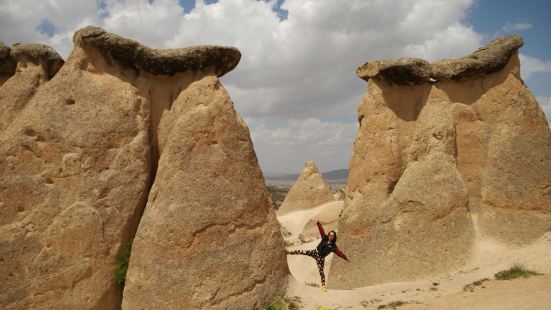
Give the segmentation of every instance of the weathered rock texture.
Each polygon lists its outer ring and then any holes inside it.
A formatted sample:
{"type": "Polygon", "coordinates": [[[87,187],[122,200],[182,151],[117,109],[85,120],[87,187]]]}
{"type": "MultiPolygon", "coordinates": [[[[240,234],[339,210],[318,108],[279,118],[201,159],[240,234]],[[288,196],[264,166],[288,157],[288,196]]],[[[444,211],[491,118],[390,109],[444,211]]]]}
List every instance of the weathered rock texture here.
{"type": "MultiPolygon", "coordinates": [[[[87,27],[74,34],[75,47],[68,60],[51,80],[41,85],[29,101],[7,115],[17,115],[4,124],[0,136],[0,305],[3,309],[116,309],[120,307],[122,293],[113,280],[113,271],[120,251],[134,235],[149,195],[149,206],[135,242],[125,300],[126,308],[178,308],[205,305],[201,292],[216,293],[217,298],[249,307],[281,293],[286,271],[283,243],[268,203],[266,190],[252,147],[247,128],[234,110],[231,101],[217,78],[237,65],[241,54],[236,49],[211,46],[172,50],[153,50],[95,27],[87,27]],[[207,238],[215,230],[216,243],[207,238]],[[189,249],[176,248],[185,242],[189,249]],[[242,260],[250,254],[254,259],[242,260]]],[[[46,77],[54,67],[38,61],[46,77]]],[[[1,86],[7,87],[17,73],[1,86]]]]}
{"type": "Polygon", "coordinates": [[[6,46],[0,41],[0,133],[6,128],[31,99],[41,85],[52,78],[62,65],[64,60],[52,49],[48,46],[36,44],[18,44],[11,48],[6,46]]]}
{"type": "Polygon", "coordinates": [[[252,144],[247,126],[234,110],[230,97],[214,75],[204,75],[195,78],[175,99],[170,110],[165,111],[159,125],[158,133],[160,156],[157,175],[135,238],[124,294],[123,309],[187,308],[192,309],[245,309],[262,308],[282,292],[288,270],[283,249],[284,245],[252,144]]]}
{"type": "Polygon", "coordinates": [[[459,269],[469,257],[474,240],[481,235],[511,244],[530,242],[551,228],[551,133],[542,110],[520,77],[518,50],[523,44],[519,36],[500,37],[467,57],[441,61],[431,64],[422,60],[408,59],[368,62],[358,69],[358,75],[368,81],[368,89],[359,108],[360,131],[355,142],[347,187],[344,213],[339,223],[339,245],[354,263],[346,265],[338,261],[332,264],[328,284],[334,288],[351,288],[391,281],[411,280],[459,269]]]}
{"type": "Polygon", "coordinates": [[[322,210],[311,217],[307,223],[303,226],[302,233],[305,237],[310,238],[316,239],[320,237],[318,228],[316,224],[318,220],[323,226],[326,232],[333,230],[338,232],[338,221],[342,213],[343,207],[343,201],[336,201],[325,204],[321,209],[322,210]]]}
{"type": "Polygon", "coordinates": [[[291,212],[305,210],[334,200],[329,187],[313,161],[307,161],[297,180],[293,185],[284,200],[278,211],[278,215],[282,215],[291,212]]]}

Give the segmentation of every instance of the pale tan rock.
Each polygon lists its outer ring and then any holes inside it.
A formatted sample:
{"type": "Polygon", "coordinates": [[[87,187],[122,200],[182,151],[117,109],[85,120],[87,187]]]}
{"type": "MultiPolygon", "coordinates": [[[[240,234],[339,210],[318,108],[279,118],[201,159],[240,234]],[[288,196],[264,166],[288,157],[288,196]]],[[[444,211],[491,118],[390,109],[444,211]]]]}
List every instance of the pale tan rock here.
{"type": "Polygon", "coordinates": [[[116,309],[121,297],[113,280],[112,273],[119,250],[133,235],[147,195],[151,164],[149,123],[150,103],[132,83],[134,76],[126,73],[124,68],[115,64],[107,65],[107,60],[92,50],[86,50],[81,46],[76,46],[67,62],[53,78],[41,87],[13,121],[0,135],[0,200],[3,204],[0,217],[0,232],[4,262],[0,266],[2,276],[1,287],[4,294],[0,300],[1,307],[11,309],[56,309],[79,308],[116,309]],[[93,72],[86,70],[87,66],[103,67],[93,72]]]}
{"type": "Polygon", "coordinates": [[[312,239],[311,238],[307,238],[304,234],[300,233],[298,236],[299,241],[302,243],[307,243],[312,241],[312,239]]]}
{"type": "Polygon", "coordinates": [[[7,128],[12,121],[25,106],[36,92],[40,86],[52,78],[59,69],[63,63],[62,59],[54,50],[47,46],[36,44],[18,44],[10,49],[0,42],[0,132],[7,128]]]}
{"type": "Polygon", "coordinates": [[[430,64],[430,80],[415,72],[428,70],[425,63],[421,69],[411,66],[400,66],[414,76],[409,80],[399,81],[382,73],[359,76],[368,80],[368,89],[359,108],[360,131],[356,139],[349,170],[344,212],[339,224],[339,246],[354,262],[347,265],[338,260],[332,263],[328,286],[335,288],[352,288],[393,281],[414,280],[459,270],[469,259],[475,242],[481,238],[493,238],[511,245],[531,242],[551,229],[551,132],[541,109],[521,79],[517,49],[523,45],[519,36],[501,37],[467,57],[430,64]]]}
{"type": "Polygon", "coordinates": [[[305,237],[310,238],[320,238],[319,231],[316,224],[318,220],[323,226],[326,233],[332,230],[338,232],[338,221],[342,213],[343,209],[343,201],[335,201],[324,204],[323,207],[320,207],[320,212],[314,214],[302,228],[302,233],[305,237]]]}
{"type": "MultiPolygon", "coordinates": [[[[236,49],[211,46],[163,51],[152,50],[133,41],[110,34],[98,28],[88,27],[74,34],[75,48],[67,61],[52,79],[42,85],[0,134],[0,291],[0,306],[4,309],[120,309],[122,292],[115,284],[113,272],[120,251],[134,235],[147,200],[159,160],[159,154],[163,154],[154,196],[163,201],[175,199],[167,205],[151,202],[152,206],[171,207],[178,203],[177,197],[188,199],[194,192],[210,209],[193,208],[197,216],[210,212],[199,220],[193,220],[186,214],[171,218],[170,212],[162,212],[158,220],[162,222],[184,222],[193,232],[189,235],[203,251],[188,252],[179,262],[207,262],[208,270],[225,279],[244,278],[231,286],[203,278],[193,280],[200,290],[215,292],[229,302],[237,300],[244,305],[259,304],[281,292],[286,271],[283,243],[275,222],[275,213],[269,211],[265,186],[253,152],[247,128],[233,110],[229,98],[216,79],[237,65],[240,55],[236,49]],[[193,176],[194,184],[207,186],[197,190],[187,187],[190,183],[172,183],[170,175],[183,175],[190,167],[172,160],[193,157],[193,166],[204,168],[193,176]],[[217,141],[217,136],[208,136],[208,131],[220,135],[219,153],[192,152],[217,141]],[[218,242],[205,242],[201,229],[220,231],[218,242]],[[187,143],[180,142],[179,130],[189,133],[187,143]],[[176,187],[169,197],[161,193],[168,190],[164,183],[176,187]],[[240,258],[252,254],[253,259],[244,262],[240,258]],[[253,272],[243,268],[243,264],[255,267],[253,272]],[[232,194],[234,201],[223,202],[232,194]],[[201,252],[204,259],[194,261],[201,252]],[[225,157],[224,152],[232,153],[234,157],[225,157]],[[208,265],[212,261],[228,263],[208,265]],[[230,242],[226,237],[234,233],[230,242]]],[[[174,253],[154,253],[155,263],[150,266],[161,274],[174,272],[170,265],[164,265],[157,257],[174,253]]],[[[199,264],[182,266],[193,276],[205,270],[199,264]]],[[[162,230],[153,239],[144,241],[155,245],[156,238],[171,239],[162,230]]],[[[143,304],[138,300],[137,308],[148,308],[152,301],[143,304]]],[[[173,287],[192,280],[179,278],[173,287]]],[[[138,270],[137,274],[147,274],[151,269],[138,270]]],[[[161,295],[161,285],[151,287],[161,295]]],[[[195,292],[189,302],[202,297],[195,292]]],[[[191,292],[188,285],[177,292],[191,292]]],[[[172,308],[181,308],[182,304],[171,304],[172,308]]],[[[137,237],[137,248],[144,240],[137,237]]],[[[44,76],[46,66],[40,64],[44,76]]]]}
{"type": "Polygon", "coordinates": [[[307,161],[304,168],[299,175],[298,178],[289,191],[278,211],[278,215],[282,215],[291,212],[309,209],[327,202],[334,201],[334,200],[329,187],[313,161],[307,161]]]}
{"type": "Polygon", "coordinates": [[[252,145],[247,126],[235,111],[227,93],[215,76],[206,75],[195,80],[177,96],[170,110],[165,112],[159,126],[160,160],[156,178],[135,238],[124,294],[123,309],[156,309],[160,308],[181,309],[261,309],[283,292],[288,270],[284,250],[284,243],[273,211],[270,204],[266,187],[252,145]]]}
{"type": "Polygon", "coordinates": [[[346,196],[345,192],[345,188],[344,187],[339,189],[333,194],[333,198],[337,201],[343,201],[346,196]]]}

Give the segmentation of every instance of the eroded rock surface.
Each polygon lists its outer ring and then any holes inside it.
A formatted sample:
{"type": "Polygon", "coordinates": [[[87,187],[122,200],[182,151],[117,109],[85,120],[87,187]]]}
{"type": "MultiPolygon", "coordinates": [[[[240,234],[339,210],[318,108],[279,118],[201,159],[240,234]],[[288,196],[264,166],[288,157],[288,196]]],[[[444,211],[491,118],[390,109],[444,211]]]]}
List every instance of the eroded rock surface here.
{"type": "MultiPolygon", "coordinates": [[[[5,309],[118,309],[121,304],[122,290],[115,285],[113,272],[120,251],[134,235],[149,196],[149,206],[135,242],[129,271],[124,305],[129,308],[179,308],[191,305],[207,305],[201,292],[216,293],[215,301],[226,300],[219,305],[242,305],[246,308],[259,304],[281,293],[287,269],[282,251],[283,243],[268,203],[266,188],[255,157],[247,128],[233,108],[229,97],[217,79],[237,65],[241,54],[236,49],[212,46],[172,50],[154,50],[94,27],[87,27],[74,34],[75,47],[68,60],[50,81],[41,85],[20,108],[9,121],[2,119],[4,128],[0,133],[0,190],[0,306],[5,309]],[[175,246],[174,239],[194,248],[183,251],[175,246]],[[149,290],[140,290],[144,276],[149,290]],[[176,290],[181,297],[173,299],[168,298],[176,290]],[[162,291],[168,283],[173,291],[162,291]],[[182,230],[173,229],[176,222],[182,230]]],[[[17,71],[2,85],[1,92],[19,73],[22,77],[32,64],[43,80],[49,79],[52,66],[36,60],[48,59],[26,48],[15,64],[17,71]]],[[[14,51],[0,45],[0,61],[10,55],[14,51]]],[[[9,64],[0,68],[8,76],[13,65],[9,64]]],[[[22,87],[30,78],[20,80],[22,87]]]]}
{"type": "Polygon", "coordinates": [[[339,246],[353,260],[351,265],[336,260],[331,267],[329,286],[335,288],[351,288],[392,281],[412,280],[458,270],[469,258],[473,244],[478,237],[492,238],[511,245],[529,242],[551,230],[551,133],[542,110],[520,77],[518,50],[523,44],[519,36],[500,37],[467,57],[440,61],[432,64],[419,60],[390,60],[366,63],[357,70],[359,77],[368,81],[368,89],[359,108],[360,131],[356,139],[348,179],[344,212],[339,223],[339,246]]]}
{"type": "Polygon", "coordinates": [[[124,294],[123,309],[187,308],[192,309],[260,309],[282,293],[288,271],[283,242],[273,210],[270,205],[267,190],[255,155],[247,126],[234,110],[230,97],[214,75],[206,75],[194,81],[178,95],[170,111],[166,111],[159,126],[160,160],[156,178],[135,238],[124,294]]]}
{"type": "Polygon", "coordinates": [[[10,48],[0,42],[0,132],[7,128],[13,120],[26,105],[34,95],[40,86],[52,78],[62,65],[64,60],[51,48],[47,46],[38,44],[18,44],[10,48]]]}
{"type": "Polygon", "coordinates": [[[278,215],[282,215],[291,212],[308,209],[334,200],[329,187],[313,161],[307,161],[297,180],[290,189],[278,211],[278,215]]]}

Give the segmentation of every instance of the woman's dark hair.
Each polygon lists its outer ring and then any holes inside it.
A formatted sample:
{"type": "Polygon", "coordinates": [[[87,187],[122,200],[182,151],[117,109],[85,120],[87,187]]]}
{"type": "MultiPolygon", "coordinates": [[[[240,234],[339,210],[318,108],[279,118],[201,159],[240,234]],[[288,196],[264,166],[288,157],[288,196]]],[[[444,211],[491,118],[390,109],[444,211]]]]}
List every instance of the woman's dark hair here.
{"type": "Polygon", "coordinates": [[[334,234],[334,238],[332,242],[334,245],[337,241],[337,234],[336,232],[332,230],[332,231],[329,232],[329,234],[332,233],[334,234]]]}

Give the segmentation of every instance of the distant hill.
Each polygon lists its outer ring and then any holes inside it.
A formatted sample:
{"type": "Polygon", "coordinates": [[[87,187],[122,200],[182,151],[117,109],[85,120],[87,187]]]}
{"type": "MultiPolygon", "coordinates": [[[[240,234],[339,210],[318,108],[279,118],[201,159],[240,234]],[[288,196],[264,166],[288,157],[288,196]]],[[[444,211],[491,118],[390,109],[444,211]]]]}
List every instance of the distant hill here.
{"type": "MultiPolygon", "coordinates": [[[[339,170],[334,170],[326,172],[322,172],[323,177],[326,181],[347,179],[348,175],[348,169],[337,169],[339,170]]],[[[283,175],[278,175],[266,176],[266,179],[273,180],[289,180],[293,181],[297,179],[298,178],[298,174],[287,174],[283,175]]]]}
{"type": "Polygon", "coordinates": [[[348,177],[348,169],[337,169],[339,170],[334,170],[327,172],[323,172],[322,174],[325,180],[334,180],[347,179],[348,177]]]}

